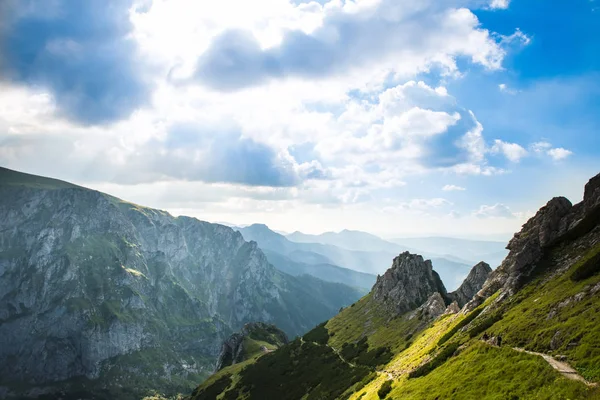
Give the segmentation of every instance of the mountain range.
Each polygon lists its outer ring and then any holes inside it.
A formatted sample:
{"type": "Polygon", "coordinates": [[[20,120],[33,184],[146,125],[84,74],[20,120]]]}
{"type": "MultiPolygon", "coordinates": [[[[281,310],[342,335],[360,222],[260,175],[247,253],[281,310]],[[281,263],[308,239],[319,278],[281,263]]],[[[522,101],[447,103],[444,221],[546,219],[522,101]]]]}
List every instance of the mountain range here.
{"type": "MultiPolygon", "coordinates": [[[[291,270],[300,271],[325,279],[366,288],[370,288],[374,282],[375,275],[383,273],[389,266],[390,261],[401,252],[410,251],[431,259],[443,282],[451,289],[457,288],[469,272],[471,266],[480,261],[488,261],[483,258],[473,262],[463,261],[453,256],[443,257],[429,251],[423,251],[386,241],[376,236],[364,232],[347,230],[337,233],[332,232],[319,235],[307,235],[297,232],[285,236],[270,229],[265,224],[254,224],[243,228],[237,227],[246,240],[256,241],[265,251],[270,262],[276,267],[286,272],[291,270]],[[357,275],[347,270],[362,272],[364,275],[357,275]],[[343,280],[341,276],[348,276],[343,280]]],[[[493,242],[486,242],[489,247],[502,249],[504,247],[493,242]]],[[[488,254],[485,250],[481,252],[471,253],[475,259],[475,254],[484,255],[488,254]]],[[[461,242],[461,238],[454,241],[461,242]]]]}
{"type": "Polygon", "coordinates": [[[276,399],[287,400],[345,399],[356,400],[405,399],[412,400],[457,399],[600,399],[600,173],[586,184],[582,201],[574,205],[564,197],[553,198],[532,217],[508,243],[509,253],[495,271],[483,263],[476,265],[458,290],[448,293],[431,263],[419,255],[404,252],[395,258],[390,268],[378,278],[370,293],[311,331],[274,351],[223,369],[201,384],[192,394],[192,400],[276,399]]]}
{"type": "Polygon", "coordinates": [[[21,173],[2,168],[0,174],[0,397],[34,397],[40,395],[54,396],[57,391],[76,398],[139,398],[153,388],[167,394],[187,392],[214,371],[223,340],[249,322],[259,321],[275,324],[291,337],[302,334],[361,297],[365,292],[343,284],[327,282],[308,275],[292,276],[275,269],[255,242],[248,242],[231,228],[186,217],[174,217],[166,212],[130,203],[103,193],[60,181],[21,173]]]}

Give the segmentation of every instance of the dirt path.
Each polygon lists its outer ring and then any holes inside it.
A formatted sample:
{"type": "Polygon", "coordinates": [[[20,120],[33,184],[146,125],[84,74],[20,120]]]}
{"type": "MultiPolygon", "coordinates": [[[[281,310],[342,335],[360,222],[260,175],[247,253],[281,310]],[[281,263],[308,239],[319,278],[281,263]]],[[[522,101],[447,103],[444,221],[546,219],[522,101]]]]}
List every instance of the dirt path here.
{"type": "Polygon", "coordinates": [[[514,350],[527,353],[533,355],[541,356],[548,364],[560,373],[560,374],[569,379],[576,380],[584,383],[589,386],[597,386],[597,383],[591,383],[587,381],[573,368],[569,364],[557,360],[551,356],[546,354],[536,352],[528,351],[524,349],[520,348],[513,348],[514,350]]]}

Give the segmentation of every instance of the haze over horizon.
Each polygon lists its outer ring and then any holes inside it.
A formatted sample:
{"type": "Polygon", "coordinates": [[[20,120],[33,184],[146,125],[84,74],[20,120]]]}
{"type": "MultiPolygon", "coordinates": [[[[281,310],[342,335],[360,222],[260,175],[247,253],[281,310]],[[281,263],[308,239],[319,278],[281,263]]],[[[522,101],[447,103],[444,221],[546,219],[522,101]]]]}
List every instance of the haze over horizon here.
{"type": "Polygon", "coordinates": [[[314,234],[345,229],[365,231],[386,238],[409,236],[444,236],[506,240],[552,196],[562,195],[578,203],[584,183],[598,172],[600,143],[600,43],[600,14],[594,1],[578,0],[562,5],[520,0],[455,0],[443,2],[404,0],[312,1],[284,0],[199,2],[188,0],[119,1],[53,2],[8,0],[0,5],[0,166],[59,179],[96,189],[133,202],[209,221],[227,221],[236,225],[263,223],[276,230],[314,234]],[[544,7],[544,21],[533,17],[544,7]]]}

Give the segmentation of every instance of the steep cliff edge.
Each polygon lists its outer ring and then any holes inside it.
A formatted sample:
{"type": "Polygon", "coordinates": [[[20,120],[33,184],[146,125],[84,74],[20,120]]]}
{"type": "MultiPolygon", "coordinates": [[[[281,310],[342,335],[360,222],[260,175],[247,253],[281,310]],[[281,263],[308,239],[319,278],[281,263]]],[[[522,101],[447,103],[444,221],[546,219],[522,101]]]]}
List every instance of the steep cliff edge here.
{"type": "Polygon", "coordinates": [[[301,277],[295,278],[275,270],[255,243],[244,241],[242,235],[227,227],[184,217],[174,217],[165,212],[131,204],[105,194],[59,181],[0,169],[0,386],[5,394],[20,397],[61,391],[76,392],[85,397],[91,393],[97,398],[137,398],[152,388],[169,394],[185,390],[213,370],[223,340],[249,321],[274,322],[290,335],[303,333],[360,297],[360,293],[349,287],[301,277]]]}

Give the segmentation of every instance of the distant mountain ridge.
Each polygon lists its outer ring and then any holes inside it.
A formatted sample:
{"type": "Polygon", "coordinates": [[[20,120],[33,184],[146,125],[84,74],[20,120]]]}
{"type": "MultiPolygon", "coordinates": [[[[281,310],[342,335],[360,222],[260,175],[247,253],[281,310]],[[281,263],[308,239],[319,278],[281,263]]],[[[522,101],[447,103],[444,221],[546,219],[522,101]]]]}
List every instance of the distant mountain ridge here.
{"type": "Polygon", "coordinates": [[[407,251],[420,254],[429,258],[443,258],[460,263],[471,265],[480,261],[485,261],[494,267],[499,265],[508,252],[505,242],[463,239],[447,237],[402,238],[387,240],[366,232],[349,230],[345,229],[339,232],[328,232],[317,235],[304,234],[298,231],[286,236],[289,240],[300,243],[315,243],[328,244],[347,249],[365,251],[407,251]]]}
{"type": "MultiPolygon", "coordinates": [[[[296,262],[307,264],[331,264],[340,267],[374,275],[384,273],[392,259],[402,252],[407,251],[418,252],[413,250],[404,248],[400,245],[385,241],[377,236],[357,231],[343,231],[339,233],[329,233],[321,235],[307,235],[297,232],[286,237],[271,230],[265,224],[254,224],[239,230],[246,239],[256,241],[260,247],[296,262]],[[324,243],[308,242],[310,240],[324,240],[324,243]],[[306,242],[295,242],[289,238],[308,241],[306,242]],[[343,248],[333,243],[346,243],[343,248]]],[[[470,271],[470,264],[458,262],[441,257],[431,257],[429,253],[423,252],[418,253],[430,258],[445,284],[451,289],[457,288],[470,271]]],[[[373,280],[369,279],[361,287],[365,286],[373,280]]],[[[279,264],[273,260],[273,264],[279,264]]]]}

